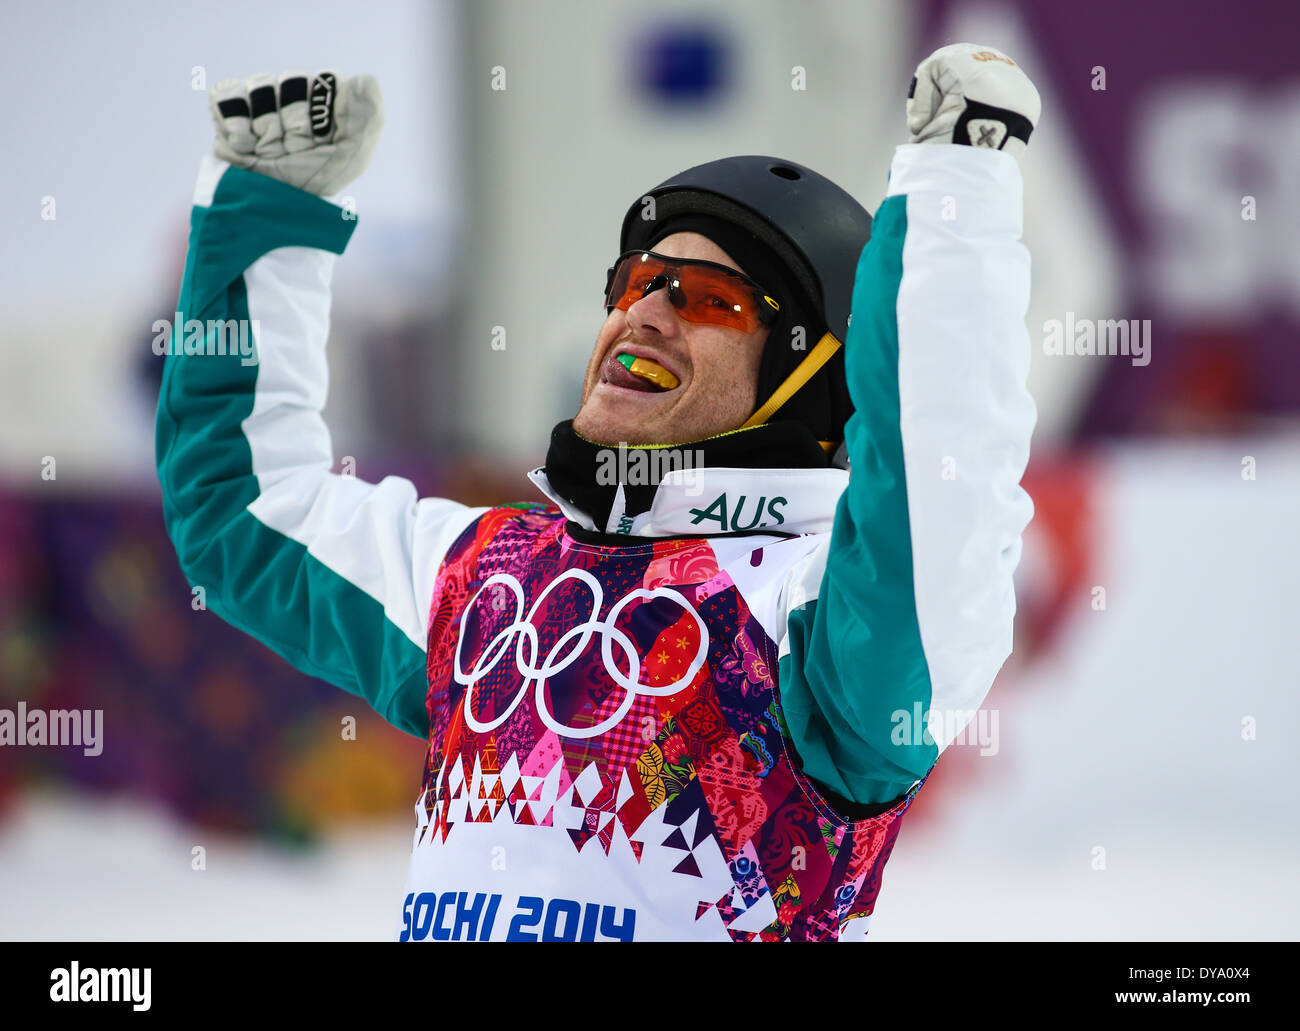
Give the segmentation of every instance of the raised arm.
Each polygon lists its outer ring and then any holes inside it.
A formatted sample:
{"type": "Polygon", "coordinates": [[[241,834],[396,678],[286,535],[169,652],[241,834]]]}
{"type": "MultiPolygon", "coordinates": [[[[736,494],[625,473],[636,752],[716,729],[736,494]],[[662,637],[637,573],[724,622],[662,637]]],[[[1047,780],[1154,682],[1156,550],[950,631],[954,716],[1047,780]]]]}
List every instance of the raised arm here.
{"type": "Polygon", "coordinates": [[[1036,413],[1025,385],[1031,348],[1024,321],[1029,295],[1029,254],[1021,243],[1022,185],[1017,159],[1038,112],[1037,93],[1017,68],[1009,86],[1000,78],[981,90],[978,76],[991,67],[1008,73],[1009,60],[988,48],[944,48],[917,70],[921,84],[908,113],[915,142],[897,148],[887,191],[856,273],[845,366],[856,412],[845,427],[851,478],[837,506],[832,535],[788,586],[789,622],[780,662],[782,701],[808,776],[856,804],[892,803],[928,774],[942,751],[975,714],[1012,647],[1013,578],[1033,503],[1020,487],[1036,413]]]}
{"type": "Polygon", "coordinates": [[[326,346],[331,271],[357,223],[344,209],[315,194],[336,191],[365,168],[383,119],[374,80],[292,75],[215,86],[212,96],[219,157],[204,158],[195,192],[189,248],[158,408],[156,445],[166,527],[190,584],[203,588],[208,609],[259,639],[299,669],[362,697],[391,724],[426,737],[424,645],[436,567],[455,537],[483,511],[442,499],[418,499],[412,483],[391,476],[376,484],[332,473],[331,439],[321,415],[327,392],[326,346]]]}

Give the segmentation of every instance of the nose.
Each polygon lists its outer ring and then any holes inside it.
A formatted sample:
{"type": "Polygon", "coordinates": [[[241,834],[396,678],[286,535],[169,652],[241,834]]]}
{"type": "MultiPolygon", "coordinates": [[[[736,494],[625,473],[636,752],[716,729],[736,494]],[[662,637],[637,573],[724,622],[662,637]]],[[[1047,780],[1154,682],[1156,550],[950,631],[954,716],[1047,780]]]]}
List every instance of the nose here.
{"type": "Polygon", "coordinates": [[[651,281],[646,293],[630,305],[626,313],[627,320],[635,329],[652,330],[664,337],[675,336],[679,330],[679,322],[676,310],[672,303],[672,289],[663,275],[651,281]]]}

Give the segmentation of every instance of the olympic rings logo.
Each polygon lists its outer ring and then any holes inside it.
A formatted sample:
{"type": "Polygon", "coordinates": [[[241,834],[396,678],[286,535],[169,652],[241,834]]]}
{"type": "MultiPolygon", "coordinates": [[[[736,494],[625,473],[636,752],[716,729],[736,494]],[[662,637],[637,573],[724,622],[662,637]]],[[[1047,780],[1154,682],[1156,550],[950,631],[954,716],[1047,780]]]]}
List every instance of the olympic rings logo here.
{"type": "Polygon", "coordinates": [[[583,569],[569,569],[551,582],[524,614],[525,596],[518,579],[507,573],[493,574],[466,604],[466,613],[484,591],[504,585],[515,598],[515,620],[493,637],[468,673],[463,669],[462,652],[465,636],[463,627],[456,647],[454,680],[465,687],[464,715],[467,726],[476,733],[487,733],[502,725],[514,712],[531,688],[535,694],[535,707],[544,725],[563,737],[583,739],[599,736],[618,724],[630,710],[637,695],[657,697],[673,695],[691,683],[704,665],[709,638],[704,621],[685,597],[673,588],[635,589],[616,603],[603,621],[597,618],[603,604],[603,590],[597,579],[583,569]],[[670,598],[694,620],[700,641],[695,655],[682,677],[658,688],[639,683],[642,661],[630,637],[615,625],[624,608],[635,599],[670,598]],[[572,727],[559,722],[546,706],[547,679],[572,665],[587,648],[596,634],[600,636],[601,656],[606,674],[627,693],[615,711],[600,723],[589,727],[572,727]],[[538,664],[538,633],[533,619],[544,600],[560,584],[574,579],[588,588],[592,602],[591,617],[566,631],[538,664]],[[481,679],[495,668],[514,641],[514,662],[524,681],[508,706],[492,720],[483,720],[475,711],[476,688],[481,679]],[[625,674],[614,662],[613,646],[618,645],[628,668],[625,674]]]}

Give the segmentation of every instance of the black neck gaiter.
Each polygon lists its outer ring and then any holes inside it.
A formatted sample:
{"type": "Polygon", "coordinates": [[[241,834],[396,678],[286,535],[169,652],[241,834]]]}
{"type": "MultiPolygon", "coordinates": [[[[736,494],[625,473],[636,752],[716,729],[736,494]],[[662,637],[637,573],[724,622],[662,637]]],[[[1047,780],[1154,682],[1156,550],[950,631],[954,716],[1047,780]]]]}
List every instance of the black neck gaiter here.
{"type": "MultiPolygon", "coordinates": [[[[544,469],[550,484],[560,497],[589,515],[600,531],[607,525],[620,485],[624,490],[625,514],[634,517],[650,509],[659,485],[659,477],[651,476],[650,481],[625,483],[624,466],[617,461],[619,445],[599,444],[582,438],[574,430],[570,419],[554,427],[544,469]]],[[[628,448],[652,452],[691,451],[691,468],[826,468],[829,459],[808,427],[796,422],[775,422],[703,440],[655,448],[628,448]]],[[[651,460],[636,465],[637,472],[666,470],[673,467],[672,455],[648,456],[651,460]]]]}

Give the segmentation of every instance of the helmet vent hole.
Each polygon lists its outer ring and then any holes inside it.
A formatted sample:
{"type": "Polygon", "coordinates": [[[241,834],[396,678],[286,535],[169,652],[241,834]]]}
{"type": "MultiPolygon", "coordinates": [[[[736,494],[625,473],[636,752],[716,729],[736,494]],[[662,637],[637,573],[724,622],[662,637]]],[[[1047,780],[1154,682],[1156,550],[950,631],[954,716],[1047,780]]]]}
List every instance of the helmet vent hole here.
{"type": "Polygon", "coordinates": [[[782,178],[789,180],[798,180],[802,177],[797,170],[785,165],[774,165],[769,168],[772,173],[782,178]]]}

